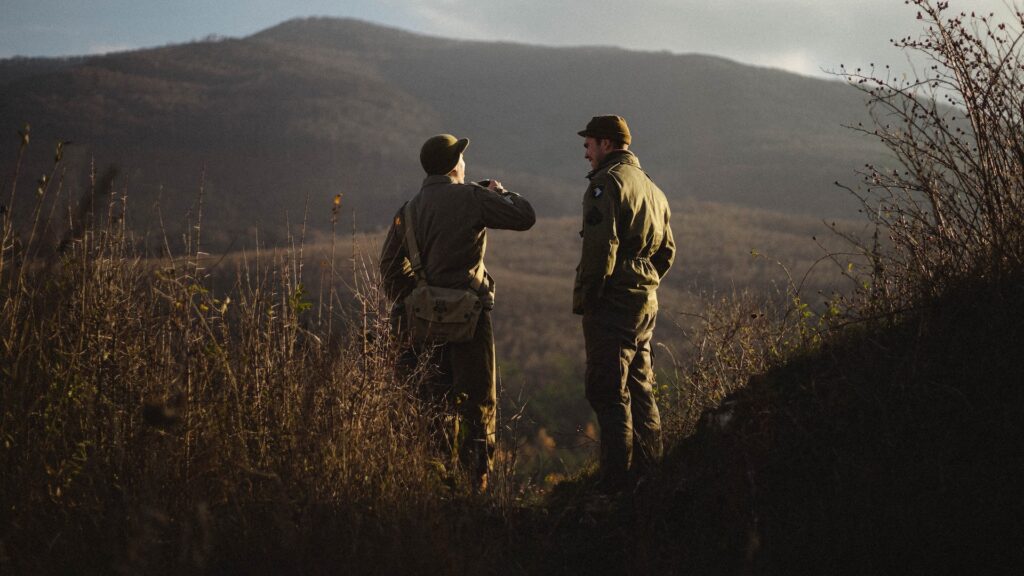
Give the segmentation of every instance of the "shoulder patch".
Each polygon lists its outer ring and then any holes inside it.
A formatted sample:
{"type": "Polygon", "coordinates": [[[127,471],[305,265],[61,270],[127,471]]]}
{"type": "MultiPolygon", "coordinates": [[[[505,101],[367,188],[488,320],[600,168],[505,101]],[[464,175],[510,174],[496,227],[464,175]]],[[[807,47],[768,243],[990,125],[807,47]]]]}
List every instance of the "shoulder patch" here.
{"type": "Polygon", "coordinates": [[[595,186],[592,193],[594,198],[600,198],[604,191],[603,187],[601,186],[595,186]]]}

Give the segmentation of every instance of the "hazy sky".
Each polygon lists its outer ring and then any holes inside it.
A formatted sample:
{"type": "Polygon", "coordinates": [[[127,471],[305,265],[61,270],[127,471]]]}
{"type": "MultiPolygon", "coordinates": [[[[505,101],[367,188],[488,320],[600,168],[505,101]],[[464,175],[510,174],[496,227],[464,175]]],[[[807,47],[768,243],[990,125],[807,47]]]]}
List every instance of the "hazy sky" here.
{"type": "MultiPolygon", "coordinates": [[[[915,9],[900,0],[347,0],[88,0],[0,0],[0,58],[17,55],[34,56],[81,55],[183,42],[213,35],[243,37],[293,17],[316,16],[353,17],[427,34],[472,39],[491,39],[550,45],[605,44],[635,49],[714,54],[745,62],[819,76],[821,69],[834,70],[841,64],[860,66],[873,62],[900,65],[906,59],[889,45],[890,38],[920,33],[915,9]]],[[[950,0],[953,7],[1008,15],[1007,0],[950,0]]]]}

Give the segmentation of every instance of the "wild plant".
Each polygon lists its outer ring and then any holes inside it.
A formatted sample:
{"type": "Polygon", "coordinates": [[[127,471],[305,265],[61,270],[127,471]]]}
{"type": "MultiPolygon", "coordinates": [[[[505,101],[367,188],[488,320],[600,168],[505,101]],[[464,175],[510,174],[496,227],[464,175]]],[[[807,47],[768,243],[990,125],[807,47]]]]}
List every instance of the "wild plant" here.
{"type": "Polygon", "coordinates": [[[0,435],[4,473],[0,479],[0,562],[20,572],[72,568],[81,562],[129,572],[218,570],[226,566],[247,567],[267,558],[309,567],[330,559],[332,566],[364,569],[389,556],[396,567],[424,561],[417,552],[445,533],[433,527],[450,492],[431,463],[436,456],[426,439],[436,416],[417,399],[418,373],[405,377],[394,370],[400,348],[389,327],[387,302],[369,265],[353,266],[352,284],[358,300],[342,304],[333,286],[334,266],[326,267],[330,306],[315,311],[303,285],[302,237],[281,251],[256,246],[256,252],[220,261],[235,266],[233,285],[221,294],[211,288],[213,258],[202,251],[202,187],[184,240],[185,254],[149,255],[125,222],[128,193],[113,186],[97,195],[95,177],[85,196],[102,204],[81,220],[66,199],[67,229],[58,235],[44,233],[67,192],[59,146],[52,176],[41,179],[33,197],[19,194],[16,179],[0,220],[0,435]]]}
{"type": "Polygon", "coordinates": [[[932,299],[968,278],[998,279],[1019,270],[1024,260],[1024,103],[1024,59],[1021,52],[1024,35],[1024,13],[1015,8],[1010,19],[1002,20],[994,14],[952,11],[947,1],[909,0],[925,28],[919,37],[908,36],[893,41],[920,69],[898,74],[888,66],[849,70],[842,67],[838,74],[867,96],[875,126],[857,125],[853,129],[880,139],[893,155],[893,165],[867,164],[861,172],[862,186],[846,188],[861,200],[864,212],[878,230],[872,239],[852,239],[866,261],[858,273],[863,305],[868,309],[902,309],[912,303],[932,299]]]}
{"type": "Polygon", "coordinates": [[[661,346],[672,366],[659,390],[668,408],[666,428],[674,437],[684,437],[694,432],[704,411],[714,409],[733,392],[746,386],[752,378],[791,359],[794,355],[814,351],[829,341],[844,321],[839,305],[841,294],[832,294],[821,304],[812,305],[803,289],[803,281],[796,282],[790,277],[782,288],[776,285],[765,291],[741,290],[725,295],[707,297],[700,312],[692,315],[697,321],[693,328],[685,331],[688,337],[688,347],[678,353],[661,346]]]}

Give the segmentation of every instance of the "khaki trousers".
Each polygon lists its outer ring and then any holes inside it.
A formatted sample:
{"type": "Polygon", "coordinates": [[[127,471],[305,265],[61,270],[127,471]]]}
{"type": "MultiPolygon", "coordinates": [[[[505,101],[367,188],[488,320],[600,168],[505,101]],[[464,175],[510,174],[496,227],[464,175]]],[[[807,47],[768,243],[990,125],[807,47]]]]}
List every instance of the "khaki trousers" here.
{"type": "Polygon", "coordinates": [[[621,488],[628,482],[630,471],[637,475],[652,471],[660,461],[663,449],[660,415],[654,396],[654,377],[650,344],[656,319],[656,312],[636,314],[621,312],[597,311],[584,314],[583,324],[586,352],[586,397],[596,414],[600,428],[600,460],[602,484],[611,489],[621,488]]]}
{"type": "Polygon", "coordinates": [[[439,444],[449,452],[457,451],[462,466],[469,473],[478,477],[489,472],[493,463],[496,441],[496,365],[493,329],[489,309],[481,312],[473,339],[469,342],[444,344],[419,352],[432,354],[430,360],[437,370],[424,384],[425,396],[445,413],[455,415],[455,419],[445,418],[439,423],[437,432],[439,444]]]}

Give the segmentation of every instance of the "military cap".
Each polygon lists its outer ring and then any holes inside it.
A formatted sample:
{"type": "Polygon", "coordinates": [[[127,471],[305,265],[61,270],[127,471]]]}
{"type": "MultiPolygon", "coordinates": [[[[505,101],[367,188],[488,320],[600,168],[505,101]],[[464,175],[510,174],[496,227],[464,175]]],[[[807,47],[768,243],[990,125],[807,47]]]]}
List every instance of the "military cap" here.
{"type": "Polygon", "coordinates": [[[579,136],[620,141],[628,146],[631,142],[631,136],[627,123],[622,117],[614,115],[594,116],[583,131],[578,132],[579,136]]]}
{"type": "Polygon", "coordinates": [[[447,174],[457,166],[460,156],[469,144],[469,139],[457,139],[449,134],[441,134],[429,138],[423,145],[420,152],[420,163],[428,175],[442,175],[447,174]]]}

